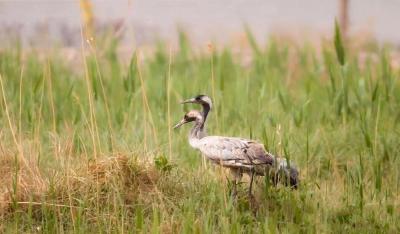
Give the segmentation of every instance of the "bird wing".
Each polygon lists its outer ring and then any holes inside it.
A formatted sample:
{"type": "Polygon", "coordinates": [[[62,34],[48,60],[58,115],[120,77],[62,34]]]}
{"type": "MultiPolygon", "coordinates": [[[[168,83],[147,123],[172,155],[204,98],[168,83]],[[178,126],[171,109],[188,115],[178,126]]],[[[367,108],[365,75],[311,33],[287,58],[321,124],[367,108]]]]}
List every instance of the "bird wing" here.
{"type": "Polygon", "coordinates": [[[255,141],[241,138],[226,137],[214,136],[208,136],[210,137],[205,137],[200,140],[200,144],[198,146],[199,150],[210,159],[216,162],[227,163],[231,163],[245,165],[250,165],[271,164],[272,166],[273,160],[273,156],[266,151],[263,145],[255,141]]]}

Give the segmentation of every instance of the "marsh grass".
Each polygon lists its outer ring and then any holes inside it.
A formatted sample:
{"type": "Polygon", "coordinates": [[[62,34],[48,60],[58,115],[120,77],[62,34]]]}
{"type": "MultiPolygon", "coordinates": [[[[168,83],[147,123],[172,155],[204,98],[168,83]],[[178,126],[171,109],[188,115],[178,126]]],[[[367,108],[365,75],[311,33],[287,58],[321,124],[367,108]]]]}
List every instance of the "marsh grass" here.
{"type": "Polygon", "coordinates": [[[359,51],[346,48],[336,36],[334,42],[324,43],[320,55],[312,45],[299,46],[272,38],[265,46],[257,44],[250,31],[246,30],[253,53],[251,64],[241,64],[240,55],[227,48],[211,47],[203,52],[194,52],[187,37],[181,31],[179,51],[174,52],[162,42],[151,55],[146,55],[138,48],[127,65],[117,56],[118,40],[112,39],[90,44],[82,42],[82,59],[72,63],[64,59],[62,53],[56,49],[39,57],[38,51],[25,49],[18,45],[1,48],[0,55],[1,92],[0,133],[1,172],[0,185],[0,231],[5,232],[73,232],[77,233],[130,232],[196,233],[289,232],[390,232],[399,232],[400,206],[399,142],[400,98],[399,71],[390,66],[389,48],[382,48],[371,52],[378,60],[368,59],[361,66],[357,56],[359,51]],[[271,152],[284,155],[297,164],[301,172],[301,187],[295,191],[282,187],[275,188],[262,178],[257,178],[256,204],[249,204],[245,194],[246,185],[242,186],[236,204],[229,196],[230,186],[225,171],[210,165],[202,166],[201,156],[187,145],[187,127],[177,131],[171,131],[171,125],[182,117],[185,110],[199,107],[178,105],[179,100],[201,93],[212,95],[216,105],[210,116],[208,127],[210,134],[250,137],[261,140],[271,152]],[[72,66],[77,62],[83,66],[81,70],[72,66]]]}

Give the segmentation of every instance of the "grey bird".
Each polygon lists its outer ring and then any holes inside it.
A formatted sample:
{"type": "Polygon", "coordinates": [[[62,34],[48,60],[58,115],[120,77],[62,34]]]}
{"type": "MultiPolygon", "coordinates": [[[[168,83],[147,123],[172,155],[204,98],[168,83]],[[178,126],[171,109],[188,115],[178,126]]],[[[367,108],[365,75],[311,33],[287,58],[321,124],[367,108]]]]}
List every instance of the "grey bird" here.
{"type": "MultiPolygon", "coordinates": [[[[292,162],[288,161],[284,158],[275,156],[268,152],[265,152],[265,154],[272,158],[273,164],[272,168],[269,166],[267,167],[268,171],[267,175],[272,181],[275,186],[281,180],[286,186],[290,186],[292,188],[297,189],[299,182],[299,173],[296,167],[292,162]]],[[[194,97],[181,102],[181,104],[190,103],[200,104],[203,109],[201,113],[204,119],[203,124],[201,127],[202,132],[200,137],[203,137],[207,135],[205,132],[204,125],[207,119],[208,114],[211,110],[213,106],[211,98],[206,95],[201,94],[194,97]]]]}
{"type": "Polygon", "coordinates": [[[211,99],[204,94],[195,98],[184,101],[183,103],[199,103],[203,105],[203,112],[193,110],[188,112],[184,117],[174,128],[177,128],[186,123],[195,122],[195,123],[189,135],[189,142],[192,147],[199,150],[209,159],[213,162],[222,166],[229,168],[234,176],[233,185],[233,195],[235,196],[237,192],[237,184],[244,173],[248,173],[250,177],[249,195],[251,196],[251,192],[253,184],[254,175],[266,175],[274,172],[272,177],[274,182],[278,182],[280,174],[275,172],[284,172],[283,175],[286,178],[296,178],[296,180],[290,179],[290,183],[285,183],[297,188],[297,171],[285,170],[287,164],[285,159],[278,159],[266,151],[263,145],[255,141],[247,139],[234,137],[212,136],[206,136],[205,131],[205,121],[212,106],[211,99]]]}

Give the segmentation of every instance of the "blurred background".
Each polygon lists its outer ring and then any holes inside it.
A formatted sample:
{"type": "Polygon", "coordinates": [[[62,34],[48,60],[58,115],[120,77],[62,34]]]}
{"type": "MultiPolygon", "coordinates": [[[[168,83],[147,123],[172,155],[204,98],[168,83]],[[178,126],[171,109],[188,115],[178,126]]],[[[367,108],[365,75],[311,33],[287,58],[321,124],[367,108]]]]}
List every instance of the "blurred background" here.
{"type": "Polygon", "coordinates": [[[0,0],[0,33],[2,41],[14,34],[20,37],[25,44],[30,44],[46,46],[49,40],[58,42],[65,46],[79,46],[81,37],[80,29],[82,25],[89,27],[89,31],[96,32],[110,30],[121,37],[121,43],[128,45],[140,45],[151,44],[161,39],[174,43],[178,37],[178,29],[185,31],[190,38],[193,44],[202,45],[209,42],[225,44],[239,43],[243,35],[244,24],[248,26],[258,40],[263,41],[274,33],[302,40],[320,39],[321,36],[332,36],[335,16],[340,23],[345,34],[367,36],[380,43],[388,42],[397,46],[400,42],[400,30],[395,30],[397,22],[400,22],[400,0],[394,0],[246,0],[154,0],[150,1],[142,0],[120,0],[116,1],[108,0],[0,0]]]}

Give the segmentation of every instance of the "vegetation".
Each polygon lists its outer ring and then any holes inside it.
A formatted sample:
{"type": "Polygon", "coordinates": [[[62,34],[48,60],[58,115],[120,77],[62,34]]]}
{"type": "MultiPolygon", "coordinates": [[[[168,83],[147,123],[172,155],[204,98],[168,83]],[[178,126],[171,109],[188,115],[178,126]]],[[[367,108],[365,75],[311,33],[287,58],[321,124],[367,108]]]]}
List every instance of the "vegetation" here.
{"type": "Polygon", "coordinates": [[[185,35],[181,33],[179,50],[172,52],[161,42],[153,53],[144,55],[139,48],[127,65],[117,54],[118,40],[111,38],[83,44],[81,59],[67,60],[61,50],[56,48],[45,51],[25,49],[20,45],[3,46],[0,51],[1,104],[0,119],[0,232],[70,232],[79,233],[138,232],[187,233],[300,232],[304,233],[349,232],[355,233],[400,232],[400,146],[400,97],[399,70],[390,65],[389,48],[369,47],[358,49],[344,47],[338,30],[333,41],[323,43],[321,48],[308,44],[297,46],[292,43],[271,38],[265,47],[258,44],[247,29],[252,54],[251,62],[245,61],[245,52],[235,53],[229,48],[218,49],[210,47],[207,52],[194,52],[185,35]],[[177,131],[170,130],[172,125],[182,117],[185,111],[199,106],[181,106],[178,101],[201,93],[211,95],[215,103],[207,125],[209,134],[247,137],[260,140],[273,153],[285,156],[297,164],[301,173],[301,184],[299,190],[291,190],[282,186],[272,187],[264,178],[258,178],[255,192],[256,204],[249,204],[243,184],[237,203],[228,196],[231,186],[226,178],[230,175],[221,168],[212,166],[187,144],[187,126],[177,131]],[[361,50],[368,51],[367,59],[361,60],[358,55],[361,50]]]}

